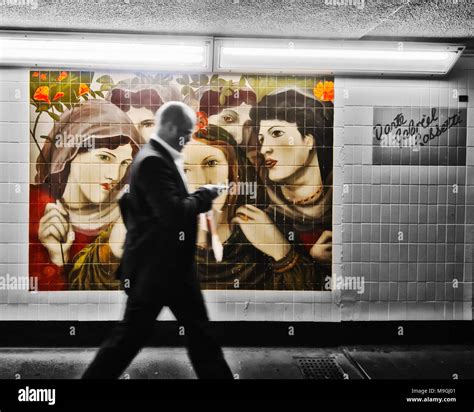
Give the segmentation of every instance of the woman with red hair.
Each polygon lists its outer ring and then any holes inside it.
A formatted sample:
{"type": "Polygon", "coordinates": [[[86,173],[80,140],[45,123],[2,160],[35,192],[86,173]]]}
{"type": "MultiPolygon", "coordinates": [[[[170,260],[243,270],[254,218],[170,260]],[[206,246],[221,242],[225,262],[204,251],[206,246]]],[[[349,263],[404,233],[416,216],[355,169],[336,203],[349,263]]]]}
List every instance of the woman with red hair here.
{"type": "Polygon", "coordinates": [[[209,183],[213,184],[229,182],[230,189],[214,200],[212,210],[219,238],[223,245],[223,258],[221,262],[217,261],[207,239],[208,233],[201,227],[198,233],[197,267],[202,289],[255,289],[278,290],[313,290],[313,285],[311,259],[303,254],[282,236],[276,236],[270,217],[256,206],[256,200],[252,193],[245,193],[245,176],[242,166],[246,162],[241,157],[232,136],[221,128],[211,125],[195,134],[192,140],[184,147],[185,170],[190,190],[209,183]],[[253,221],[253,216],[260,213],[265,216],[267,224],[262,225],[253,221]],[[245,208],[246,214],[238,213],[239,208],[245,208]],[[247,214],[252,217],[246,219],[247,214]]]}

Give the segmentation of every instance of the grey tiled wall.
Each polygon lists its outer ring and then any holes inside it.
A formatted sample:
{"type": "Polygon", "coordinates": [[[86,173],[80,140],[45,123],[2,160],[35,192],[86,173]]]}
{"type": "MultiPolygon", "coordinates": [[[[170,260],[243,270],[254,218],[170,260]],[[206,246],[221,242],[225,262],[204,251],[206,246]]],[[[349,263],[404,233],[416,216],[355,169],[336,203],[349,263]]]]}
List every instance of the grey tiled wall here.
{"type": "Polygon", "coordinates": [[[440,320],[461,320],[472,319],[472,278],[474,215],[473,201],[474,197],[474,59],[464,59],[446,80],[338,79],[336,121],[343,129],[343,176],[342,249],[343,276],[362,276],[365,280],[365,291],[361,294],[346,290],[342,290],[343,320],[397,320],[401,319],[440,320]],[[374,107],[429,107],[468,108],[467,151],[466,166],[430,166],[372,165],[372,131],[374,107]],[[457,95],[469,95],[470,103],[459,103],[457,95]]]}
{"type": "MultiPolygon", "coordinates": [[[[436,319],[443,320],[472,320],[472,271],[474,260],[474,58],[463,58],[448,78],[442,80],[422,79],[374,79],[336,78],[334,157],[333,272],[337,277],[359,277],[364,280],[364,293],[353,290],[336,290],[332,292],[309,292],[205,291],[211,319],[217,320],[311,321],[436,319]],[[372,165],[372,128],[374,107],[463,107],[454,97],[453,90],[468,95],[467,151],[466,166],[400,166],[372,165]],[[458,184],[458,192],[453,194],[452,187],[458,184]],[[398,240],[398,232],[403,232],[403,240],[398,240]]],[[[0,69],[0,275],[27,276],[28,241],[29,128],[28,69],[0,69]]],[[[85,291],[31,293],[19,290],[0,290],[0,319],[33,320],[99,320],[118,319],[123,311],[124,296],[121,292],[85,291]]],[[[164,311],[160,317],[164,319],[173,318],[169,311],[164,311]]]]}

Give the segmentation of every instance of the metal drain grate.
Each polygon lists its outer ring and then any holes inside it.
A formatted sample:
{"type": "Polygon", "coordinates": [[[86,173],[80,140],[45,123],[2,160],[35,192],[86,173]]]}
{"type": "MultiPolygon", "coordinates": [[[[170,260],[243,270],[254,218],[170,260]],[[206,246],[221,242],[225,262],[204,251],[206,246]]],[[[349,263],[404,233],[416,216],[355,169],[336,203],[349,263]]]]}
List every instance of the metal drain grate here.
{"type": "Polygon", "coordinates": [[[298,366],[302,374],[305,379],[343,379],[344,372],[333,358],[328,356],[321,357],[301,358],[296,358],[298,366]]]}

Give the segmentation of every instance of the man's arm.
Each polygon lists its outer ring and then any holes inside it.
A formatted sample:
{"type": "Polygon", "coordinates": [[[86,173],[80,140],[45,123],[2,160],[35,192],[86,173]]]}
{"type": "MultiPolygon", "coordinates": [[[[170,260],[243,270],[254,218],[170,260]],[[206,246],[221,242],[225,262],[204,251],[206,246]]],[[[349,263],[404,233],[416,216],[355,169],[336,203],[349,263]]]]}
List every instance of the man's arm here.
{"type": "Polygon", "coordinates": [[[198,214],[208,211],[212,206],[212,201],[215,195],[211,190],[201,188],[184,198],[179,195],[179,191],[172,170],[157,157],[152,156],[144,159],[140,167],[139,175],[140,179],[140,184],[145,191],[147,198],[155,216],[159,217],[161,222],[166,225],[175,222],[188,222],[188,219],[195,219],[198,214]]]}

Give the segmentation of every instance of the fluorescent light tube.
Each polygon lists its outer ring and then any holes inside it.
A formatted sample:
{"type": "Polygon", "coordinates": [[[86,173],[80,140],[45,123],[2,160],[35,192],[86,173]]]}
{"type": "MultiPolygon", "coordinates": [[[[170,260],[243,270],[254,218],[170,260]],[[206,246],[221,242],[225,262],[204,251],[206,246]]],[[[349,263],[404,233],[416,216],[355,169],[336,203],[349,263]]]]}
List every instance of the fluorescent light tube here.
{"type": "Polygon", "coordinates": [[[0,66],[14,66],[56,68],[99,69],[136,69],[177,72],[267,73],[353,75],[358,74],[375,75],[379,74],[408,75],[443,75],[449,72],[464,50],[464,45],[431,43],[312,40],[214,38],[210,37],[200,37],[109,34],[48,33],[40,32],[23,33],[0,30],[0,66]]]}
{"type": "Polygon", "coordinates": [[[80,35],[49,33],[34,33],[23,35],[8,33],[0,33],[0,65],[6,65],[38,67],[126,69],[137,69],[183,71],[211,71],[212,38],[188,37],[107,35],[80,35]]]}
{"type": "Polygon", "coordinates": [[[450,44],[353,41],[319,41],[297,40],[257,39],[235,39],[219,38],[214,40],[214,72],[271,73],[344,74],[353,74],[442,75],[447,74],[462,53],[464,46],[450,44]]]}

